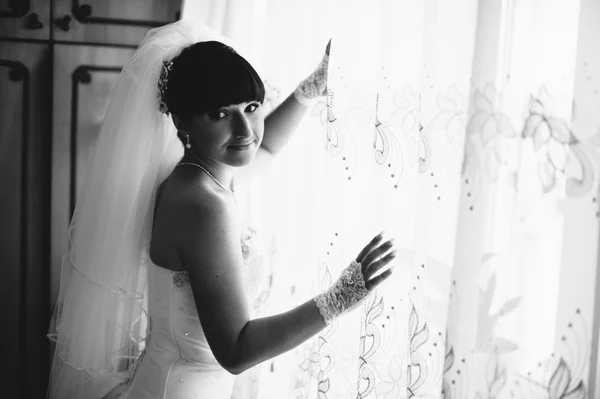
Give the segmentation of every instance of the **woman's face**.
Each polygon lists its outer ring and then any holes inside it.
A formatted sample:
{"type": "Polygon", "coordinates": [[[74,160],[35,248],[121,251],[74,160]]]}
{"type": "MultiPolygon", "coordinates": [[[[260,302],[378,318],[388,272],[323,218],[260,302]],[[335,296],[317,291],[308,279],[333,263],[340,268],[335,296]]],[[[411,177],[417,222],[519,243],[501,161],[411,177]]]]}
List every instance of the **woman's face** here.
{"type": "Polygon", "coordinates": [[[206,157],[214,161],[232,166],[238,167],[246,165],[252,161],[263,139],[264,125],[264,117],[261,104],[256,101],[251,101],[222,107],[213,111],[193,116],[189,131],[197,147],[193,152],[199,152],[201,156],[206,157]]]}

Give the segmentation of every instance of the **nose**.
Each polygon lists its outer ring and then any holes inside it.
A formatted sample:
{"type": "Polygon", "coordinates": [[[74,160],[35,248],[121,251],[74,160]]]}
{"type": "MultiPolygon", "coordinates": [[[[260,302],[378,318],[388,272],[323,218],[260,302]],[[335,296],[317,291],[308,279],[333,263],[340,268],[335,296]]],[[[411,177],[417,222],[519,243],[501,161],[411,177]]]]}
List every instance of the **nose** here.
{"type": "Polygon", "coordinates": [[[253,136],[253,131],[252,126],[248,118],[243,114],[238,114],[237,118],[235,118],[234,130],[234,134],[236,138],[244,139],[249,138],[253,136]]]}

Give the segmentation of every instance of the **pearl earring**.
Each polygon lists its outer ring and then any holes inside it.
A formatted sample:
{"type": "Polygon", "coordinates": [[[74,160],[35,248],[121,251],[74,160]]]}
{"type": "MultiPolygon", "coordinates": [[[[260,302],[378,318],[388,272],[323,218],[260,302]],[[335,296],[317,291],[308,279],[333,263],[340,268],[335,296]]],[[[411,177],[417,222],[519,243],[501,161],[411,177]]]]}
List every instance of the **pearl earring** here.
{"type": "Polygon", "coordinates": [[[190,138],[189,134],[186,134],[186,142],[185,147],[188,149],[192,148],[191,147],[190,138]]]}

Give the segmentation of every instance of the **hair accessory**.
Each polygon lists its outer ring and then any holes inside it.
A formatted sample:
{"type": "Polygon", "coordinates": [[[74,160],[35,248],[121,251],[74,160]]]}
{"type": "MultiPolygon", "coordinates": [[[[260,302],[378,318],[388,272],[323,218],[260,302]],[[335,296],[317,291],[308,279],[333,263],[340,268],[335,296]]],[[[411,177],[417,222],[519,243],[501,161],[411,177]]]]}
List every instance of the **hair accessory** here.
{"type": "Polygon", "coordinates": [[[159,96],[158,101],[159,105],[159,109],[163,114],[169,115],[170,113],[166,104],[166,93],[168,81],[168,76],[173,66],[173,61],[169,60],[164,62],[161,71],[159,79],[157,84],[159,96]]]}

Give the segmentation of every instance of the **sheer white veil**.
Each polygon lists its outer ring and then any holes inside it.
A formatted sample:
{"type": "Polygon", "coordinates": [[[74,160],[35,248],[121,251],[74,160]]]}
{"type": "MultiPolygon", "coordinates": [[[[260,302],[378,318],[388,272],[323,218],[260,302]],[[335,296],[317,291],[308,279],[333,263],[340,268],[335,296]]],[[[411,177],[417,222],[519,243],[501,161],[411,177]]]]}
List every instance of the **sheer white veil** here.
{"type": "Polygon", "coordinates": [[[230,45],[229,40],[212,30],[193,21],[180,21],[150,31],[124,68],[108,108],[69,228],[69,250],[63,257],[60,291],[52,319],[49,337],[56,342],[47,397],[64,399],[101,398],[119,386],[124,386],[132,377],[134,367],[144,348],[147,331],[146,295],[147,289],[146,271],[156,189],[170,174],[183,155],[183,147],[171,118],[159,111],[157,85],[163,62],[174,57],[185,47],[199,41],[217,40],[230,45]]]}

